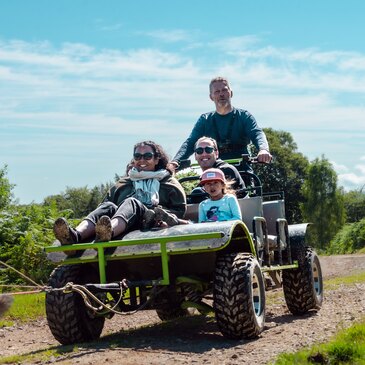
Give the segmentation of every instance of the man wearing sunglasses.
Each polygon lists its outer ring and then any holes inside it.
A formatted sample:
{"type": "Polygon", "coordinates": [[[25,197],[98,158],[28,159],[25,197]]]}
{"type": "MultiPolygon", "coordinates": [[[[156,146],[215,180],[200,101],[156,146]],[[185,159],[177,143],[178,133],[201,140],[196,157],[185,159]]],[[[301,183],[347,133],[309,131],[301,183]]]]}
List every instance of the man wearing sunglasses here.
{"type": "MultiPolygon", "coordinates": [[[[202,114],[193,128],[190,135],[181,146],[176,155],[170,163],[171,167],[176,169],[182,160],[188,159],[194,152],[194,148],[198,139],[203,136],[208,136],[214,138],[217,142],[221,157],[224,161],[226,159],[239,158],[243,154],[248,154],[247,146],[252,142],[258,150],[258,161],[266,163],[270,162],[272,157],[269,151],[269,146],[264,131],[258,126],[254,117],[246,110],[234,108],[231,103],[233,93],[227,78],[217,77],[210,81],[210,99],[215,103],[216,111],[202,114]]],[[[248,172],[252,170],[250,166],[246,164],[245,168],[248,172]]]]}
{"type": "Polygon", "coordinates": [[[204,136],[199,138],[195,145],[194,151],[195,153],[195,158],[197,162],[203,171],[212,168],[217,168],[222,170],[227,180],[234,182],[232,186],[233,190],[242,189],[246,187],[241,176],[237,169],[234,166],[227,163],[219,158],[219,153],[217,143],[213,138],[204,136]]]}
{"type": "MultiPolygon", "coordinates": [[[[221,170],[224,174],[227,180],[228,181],[232,181],[232,189],[237,190],[245,188],[245,184],[239,172],[234,166],[227,163],[219,158],[219,153],[217,143],[213,138],[204,136],[197,140],[194,147],[195,157],[196,160],[203,172],[208,169],[213,168],[217,168],[221,170]]],[[[208,195],[203,188],[199,187],[195,187],[191,193],[190,198],[190,203],[199,203],[208,197],[208,195]]]]}

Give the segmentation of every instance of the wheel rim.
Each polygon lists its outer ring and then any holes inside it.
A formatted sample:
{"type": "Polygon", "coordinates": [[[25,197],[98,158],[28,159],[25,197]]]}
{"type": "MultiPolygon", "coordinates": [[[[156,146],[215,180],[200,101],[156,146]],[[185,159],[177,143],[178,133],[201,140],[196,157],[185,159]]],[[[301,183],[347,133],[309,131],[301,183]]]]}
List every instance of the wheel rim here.
{"type": "Polygon", "coordinates": [[[263,302],[262,293],[260,285],[260,280],[256,272],[253,276],[252,281],[252,303],[254,311],[256,316],[260,316],[262,309],[263,302]]]}
{"type": "Polygon", "coordinates": [[[322,292],[322,285],[321,274],[321,270],[318,264],[317,260],[314,260],[312,267],[313,285],[313,287],[317,296],[320,296],[322,292]]]}

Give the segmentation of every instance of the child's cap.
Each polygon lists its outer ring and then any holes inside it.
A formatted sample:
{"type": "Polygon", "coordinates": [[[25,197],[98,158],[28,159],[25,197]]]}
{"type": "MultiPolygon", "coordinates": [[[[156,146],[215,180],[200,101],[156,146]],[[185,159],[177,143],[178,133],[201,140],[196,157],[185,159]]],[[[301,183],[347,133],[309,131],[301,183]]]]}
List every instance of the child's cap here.
{"type": "Polygon", "coordinates": [[[200,178],[201,181],[200,181],[199,185],[201,186],[208,182],[213,181],[220,181],[225,184],[226,182],[225,176],[223,172],[219,169],[214,168],[210,168],[203,172],[203,173],[200,178]]]}

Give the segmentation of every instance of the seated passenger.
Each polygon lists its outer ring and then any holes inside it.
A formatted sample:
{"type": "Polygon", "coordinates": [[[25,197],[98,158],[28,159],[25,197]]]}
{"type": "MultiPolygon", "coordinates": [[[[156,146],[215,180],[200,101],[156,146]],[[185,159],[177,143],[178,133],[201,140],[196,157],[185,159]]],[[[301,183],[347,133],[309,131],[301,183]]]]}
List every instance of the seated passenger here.
{"type": "Polygon", "coordinates": [[[200,184],[208,194],[209,198],[203,201],[199,205],[199,222],[209,222],[233,220],[242,220],[241,210],[237,199],[234,194],[234,190],[230,189],[229,184],[226,180],[224,173],[218,169],[212,168],[204,171],[202,175],[200,184]]]}
{"type": "MultiPolygon", "coordinates": [[[[186,209],[186,199],[184,191],[181,185],[172,175],[171,171],[167,169],[168,157],[161,146],[151,141],[143,141],[134,146],[132,162],[128,169],[128,176],[122,177],[109,191],[103,202],[81,222],[74,230],[64,218],[58,218],[54,224],[54,234],[62,245],[72,244],[94,240],[98,242],[108,241],[130,231],[138,229],[148,229],[153,227],[157,224],[163,227],[184,223],[180,218],[184,216],[186,209]]],[[[66,254],[74,254],[70,250],[66,254]]]]}
{"type": "MultiPolygon", "coordinates": [[[[239,172],[236,167],[220,159],[219,158],[219,153],[216,141],[210,137],[203,136],[197,140],[194,149],[195,154],[195,158],[197,162],[201,168],[203,172],[210,168],[217,168],[223,171],[225,176],[228,181],[232,182],[232,189],[236,190],[245,188],[244,182],[239,172]]],[[[191,203],[198,203],[204,199],[208,197],[208,196],[204,190],[200,188],[197,188],[192,191],[191,196],[191,203]]]]}

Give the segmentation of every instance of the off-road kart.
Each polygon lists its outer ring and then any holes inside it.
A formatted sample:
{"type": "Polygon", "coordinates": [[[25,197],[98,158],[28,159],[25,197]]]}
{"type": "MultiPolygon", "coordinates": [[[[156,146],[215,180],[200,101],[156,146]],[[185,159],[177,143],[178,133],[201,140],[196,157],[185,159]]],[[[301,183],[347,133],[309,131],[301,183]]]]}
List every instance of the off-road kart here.
{"type": "MultiPolygon", "coordinates": [[[[308,223],[288,225],[285,215],[284,198],[282,193],[263,193],[260,180],[256,175],[241,171],[242,176],[248,184],[246,189],[238,193],[243,220],[190,224],[143,232],[138,230],[127,233],[122,239],[114,241],[61,246],[58,241],[46,249],[49,259],[58,265],[51,274],[49,281],[49,289],[46,294],[46,315],[51,332],[61,344],[69,344],[97,339],[101,335],[106,317],[110,318],[116,313],[133,313],[139,310],[154,309],[162,321],[189,315],[192,307],[202,314],[213,313],[218,327],[224,337],[232,339],[255,338],[263,331],[265,319],[265,291],[271,287],[282,287],[288,308],[293,315],[300,315],[320,309],[323,298],[323,286],[320,262],[316,253],[306,242],[308,223]],[[67,256],[64,251],[77,250],[75,256],[67,256]]],[[[188,203],[186,218],[197,223],[198,215],[198,203],[188,203]]],[[[239,169],[248,161],[246,157],[239,160],[231,160],[239,169]]],[[[197,177],[184,177],[181,182],[195,179],[198,184],[197,177]]],[[[192,200],[188,195],[188,202],[192,200]]]]}

